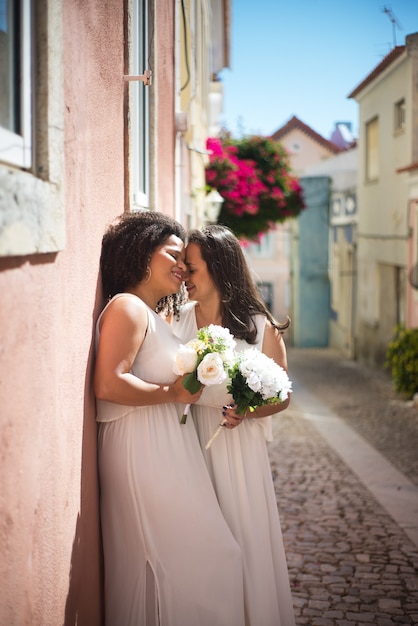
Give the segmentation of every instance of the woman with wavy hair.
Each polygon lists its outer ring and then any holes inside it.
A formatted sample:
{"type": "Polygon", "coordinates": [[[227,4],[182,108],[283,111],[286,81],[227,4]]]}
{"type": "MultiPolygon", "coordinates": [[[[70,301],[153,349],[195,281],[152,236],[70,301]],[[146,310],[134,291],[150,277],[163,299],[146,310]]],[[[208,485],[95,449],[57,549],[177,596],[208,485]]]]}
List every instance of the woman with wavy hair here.
{"type": "MultiPolygon", "coordinates": [[[[245,626],[294,626],[294,615],[286,560],[266,443],[271,437],[271,415],[284,410],[290,402],[260,407],[253,412],[239,415],[225,383],[204,388],[202,395],[192,406],[191,410],[207,465],[222,511],[242,551],[244,567],[245,626]],[[224,429],[207,450],[206,445],[221,421],[225,422],[224,429]]],[[[286,350],[282,334],[289,325],[289,320],[284,324],[277,323],[259,296],[238,240],[226,226],[211,225],[202,229],[189,231],[186,252],[187,277],[186,286],[191,301],[183,306],[177,319],[174,315],[171,322],[174,332],[185,342],[195,337],[198,329],[212,323],[229,329],[237,342],[237,351],[243,351],[255,346],[287,371],[286,350]]]]}
{"type": "Polygon", "coordinates": [[[185,231],[176,221],[160,213],[147,211],[122,215],[103,237],[100,267],[104,296],[108,301],[97,321],[96,340],[97,353],[94,378],[99,428],[98,454],[99,458],[101,517],[104,553],[105,605],[105,626],[243,626],[244,619],[242,560],[240,550],[220,510],[199,445],[193,421],[180,425],[183,404],[197,400],[201,392],[189,394],[173,371],[174,359],[180,343],[164,320],[156,311],[164,304],[175,299],[185,276],[184,249],[185,231]]]}

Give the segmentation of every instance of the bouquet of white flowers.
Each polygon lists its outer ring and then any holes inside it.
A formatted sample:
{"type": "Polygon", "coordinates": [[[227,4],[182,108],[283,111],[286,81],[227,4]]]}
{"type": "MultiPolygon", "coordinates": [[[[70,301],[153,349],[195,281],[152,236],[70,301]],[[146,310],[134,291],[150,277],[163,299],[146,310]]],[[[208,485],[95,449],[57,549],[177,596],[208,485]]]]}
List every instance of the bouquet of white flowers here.
{"type": "MultiPolygon", "coordinates": [[[[228,387],[228,391],[233,397],[238,415],[245,415],[246,411],[254,412],[257,407],[282,403],[287,399],[292,390],[292,384],[288,377],[287,372],[273,360],[256,348],[251,348],[238,354],[227,370],[230,380],[228,387]]],[[[205,448],[208,449],[225,424],[223,420],[205,448]]]]}
{"type": "MultiPolygon", "coordinates": [[[[180,346],[175,358],[173,370],[177,375],[186,375],[182,383],[189,392],[193,394],[199,390],[202,384],[207,386],[218,384],[226,380],[228,367],[234,356],[235,340],[228,329],[213,324],[198,330],[196,338],[180,346]]],[[[181,421],[182,424],[186,423],[188,412],[190,408],[189,403],[185,408],[181,421]]]]}
{"type": "Polygon", "coordinates": [[[285,370],[273,360],[255,348],[250,349],[240,353],[233,364],[228,370],[230,381],[228,388],[237,406],[236,413],[243,416],[249,409],[252,413],[256,408],[269,404],[284,403],[292,389],[292,385],[285,370]]]}

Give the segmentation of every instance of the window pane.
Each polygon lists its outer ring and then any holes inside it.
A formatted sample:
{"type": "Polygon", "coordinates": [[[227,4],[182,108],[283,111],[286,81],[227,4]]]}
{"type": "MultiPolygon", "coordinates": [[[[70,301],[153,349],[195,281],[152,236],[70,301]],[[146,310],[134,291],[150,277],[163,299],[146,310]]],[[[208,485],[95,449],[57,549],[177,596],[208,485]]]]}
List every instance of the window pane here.
{"type": "MultiPolygon", "coordinates": [[[[145,86],[141,80],[132,85],[134,96],[132,121],[133,137],[133,155],[134,159],[133,168],[134,202],[137,206],[148,207],[149,179],[149,87],[145,86]]],[[[133,37],[133,73],[141,76],[148,67],[148,33],[149,27],[148,4],[147,0],[136,0],[134,4],[133,37]]]]}
{"type": "Polygon", "coordinates": [[[404,128],[405,126],[405,100],[403,99],[401,100],[395,104],[395,130],[400,130],[404,128]]]}
{"type": "Polygon", "coordinates": [[[257,282],[257,288],[262,299],[266,305],[271,312],[273,308],[273,286],[271,282],[257,282]]]}
{"type": "Polygon", "coordinates": [[[9,163],[19,167],[30,168],[32,161],[32,119],[31,96],[31,43],[32,39],[31,26],[31,0],[0,0],[0,161],[9,163]]]}
{"type": "Polygon", "coordinates": [[[376,118],[366,125],[366,180],[370,181],[378,179],[379,175],[378,140],[378,119],[376,118]]]}
{"type": "Polygon", "coordinates": [[[20,135],[19,108],[19,95],[18,90],[19,82],[19,29],[18,2],[13,2],[13,0],[0,0],[0,126],[20,135]]]}

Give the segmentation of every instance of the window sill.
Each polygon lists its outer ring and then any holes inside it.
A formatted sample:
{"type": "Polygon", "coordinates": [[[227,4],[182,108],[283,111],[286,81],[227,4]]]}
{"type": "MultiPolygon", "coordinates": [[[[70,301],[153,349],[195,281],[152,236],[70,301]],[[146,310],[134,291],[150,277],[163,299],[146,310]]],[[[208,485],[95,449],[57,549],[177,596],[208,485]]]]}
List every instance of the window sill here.
{"type": "Polygon", "coordinates": [[[0,256],[19,256],[40,253],[54,252],[64,249],[65,243],[64,196],[62,186],[45,182],[26,172],[12,169],[6,166],[0,166],[0,187],[2,191],[0,199],[0,213],[2,217],[0,225],[0,256]]]}

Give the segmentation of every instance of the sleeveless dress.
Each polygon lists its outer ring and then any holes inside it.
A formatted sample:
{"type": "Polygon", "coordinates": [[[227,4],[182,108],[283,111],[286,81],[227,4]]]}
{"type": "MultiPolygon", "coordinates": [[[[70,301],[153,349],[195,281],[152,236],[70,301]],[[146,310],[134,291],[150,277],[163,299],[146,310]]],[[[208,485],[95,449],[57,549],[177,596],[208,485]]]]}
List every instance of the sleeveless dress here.
{"type": "MultiPolygon", "coordinates": [[[[247,418],[233,430],[223,429],[207,451],[205,447],[222,419],[222,406],[232,402],[232,397],[227,393],[227,383],[206,387],[197,403],[192,406],[191,410],[207,465],[223,513],[242,551],[244,563],[245,626],[294,626],[295,622],[288,572],[274,488],[266,443],[266,439],[271,440],[271,418],[247,418]]],[[[172,320],[173,331],[184,343],[196,336],[197,328],[195,313],[195,302],[189,302],[182,309],[179,320],[172,320]]],[[[261,350],[266,319],[262,314],[255,317],[257,328],[257,348],[261,350]]],[[[251,347],[245,340],[237,340],[236,351],[242,351],[251,347]]]]}
{"type": "MultiPolygon", "coordinates": [[[[105,626],[240,626],[244,625],[243,570],[240,550],[220,510],[201,451],[192,418],[184,425],[179,424],[184,405],[171,403],[149,406],[128,406],[97,400],[97,420],[99,424],[98,446],[105,577],[105,626]]],[[[177,377],[172,370],[174,357],[179,344],[168,324],[147,306],[148,326],[145,338],[132,367],[132,373],[149,382],[171,384],[177,377]]],[[[99,339],[100,315],[96,329],[96,346],[99,339]]],[[[137,297],[130,294],[120,294],[114,297],[137,297]]]]}

